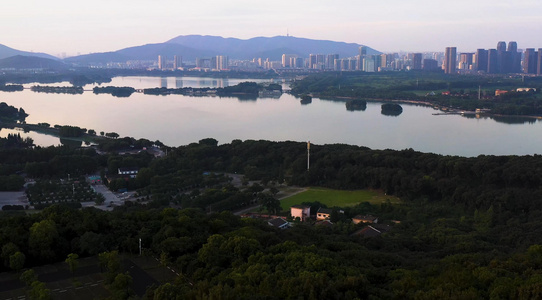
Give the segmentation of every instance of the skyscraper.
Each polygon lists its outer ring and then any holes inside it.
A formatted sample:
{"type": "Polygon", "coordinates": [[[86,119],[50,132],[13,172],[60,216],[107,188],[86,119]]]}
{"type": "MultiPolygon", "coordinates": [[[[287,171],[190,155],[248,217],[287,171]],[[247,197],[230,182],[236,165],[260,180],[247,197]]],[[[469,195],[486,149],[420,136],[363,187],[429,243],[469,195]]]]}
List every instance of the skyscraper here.
{"type": "Polygon", "coordinates": [[[479,71],[483,72],[487,72],[488,66],[488,51],[484,49],[477,49],[476,56],[476,70],[479,71]]]}
{"type": "Polygon", "coordinates": [[[339,54],[328,54],[326,58],[326,69],[332,70],[333,68],[334,70],[334,61],[339,58],[339,54]]]}
{"type": "Polygon", "coordinates": [[[179,69],[182,65],[182,57],[175,55],[174,58],[173,66],[174,70],[175,70],[179,69]]]}
{"type": "Polygon", "coordinates": [[[444,70],[446,74],[454,74],[456,71],[456,47],[446,47],[445,56],[445,65],[444,70]]]}
{"type": "Polygon", "coordinates": [[[542,75],[542,48],[540,48],[538,49],[537,62],[537,75],[542,75]]]}
{"type": "Polygon", "coordinates": [[[537,60],[538,58],[538,54],[535,50],[534,48],[527,48],[524,53],[523,71],[527,74],[536,74],[537,72],[537,68],[538,64],[537,60]]]}
{"type": "Polygon", "coordinates": [[[517,42],[513,41],[510,41],[508,44],[508,51],[513,52],[517,52],[517,42]]]}
{"type": "Polygon", "coordinates": [[[159,55],[158,56],[158,69],[163,70],[165,70],[167,67],[167,60],[165,56],[159,55]]]}
{"type": "Polygon", "coordinates": [[[498,41],[497,47],[497,51],[502,51],[502,52],[506,51],[506,42],[502,41],[500,41],[499,43],[498,41]]]}
{"type": "Polygon", "coordinates": [[[422,68],[422,53],[413,53],[412,60],[412,69],[417,70],[421,70],[422,68]]]}
{"type": "Polygon", "coordinates": [[[291,58],[295,58],[298,56],[294,54],[283,54],[282,57],[282,67],[285,68],[292,68],[295,66],[292,66],[291,62],[291,58]]]}
{"type": "Polygon", "coordinates": [[[487,73],[497,73],[499,72],[498,65],[498,51],[495,49],[489,49],[488,52],[488,64],[487,73]]]}
{"type": "Polygon", "coordinates": [[[510,52],[510,61],[511,65],[509,71],[513,73],[520,73],[521,71],[521,53],[517,51],[517,42],[513,41],[510,41],[508,45],[508,52],[510,52]]]}

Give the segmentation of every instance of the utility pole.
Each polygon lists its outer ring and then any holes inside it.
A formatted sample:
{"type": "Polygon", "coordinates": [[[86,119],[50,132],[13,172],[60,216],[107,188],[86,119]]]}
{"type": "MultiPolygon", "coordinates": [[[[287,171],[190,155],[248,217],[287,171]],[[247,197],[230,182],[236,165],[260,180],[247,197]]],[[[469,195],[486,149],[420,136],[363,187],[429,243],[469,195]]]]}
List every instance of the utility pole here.
{"type": "Polygon", "coordinates": [[[310,165],[310,141],[308,141],[307,144],[307,171],[309,171],[310,165]]]}

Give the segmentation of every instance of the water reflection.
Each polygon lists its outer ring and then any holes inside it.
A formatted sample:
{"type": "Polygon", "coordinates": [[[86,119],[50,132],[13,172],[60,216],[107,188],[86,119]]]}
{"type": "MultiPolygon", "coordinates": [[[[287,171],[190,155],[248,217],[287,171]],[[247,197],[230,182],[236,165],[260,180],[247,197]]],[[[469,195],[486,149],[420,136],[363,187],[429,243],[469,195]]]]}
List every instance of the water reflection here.
{"type": "Polygon", "coordinates": [[[463,117],[469,119],[491,119],[495,121],[495,122],[513,125],[516,124],[534,124],[538,121],[536,120],[538,119],[530,117],[514,116],[492,116],[488,115],[472,114],[464,114],[463,117]]]}
{"type": "Polygon", "coordinates": [[[60,138],[60,143],[65,146],[67,146],[71,149],[73,149],[80,148],[82,145],[82,141],[78,140],[74,140],[68,139],[60,138]]]}
{"type": "Polygon", "coordinates": [[[175,80],[175,84],[176,88],[183,88],[183,80],[180,78],[176,77],[175,80]]]}

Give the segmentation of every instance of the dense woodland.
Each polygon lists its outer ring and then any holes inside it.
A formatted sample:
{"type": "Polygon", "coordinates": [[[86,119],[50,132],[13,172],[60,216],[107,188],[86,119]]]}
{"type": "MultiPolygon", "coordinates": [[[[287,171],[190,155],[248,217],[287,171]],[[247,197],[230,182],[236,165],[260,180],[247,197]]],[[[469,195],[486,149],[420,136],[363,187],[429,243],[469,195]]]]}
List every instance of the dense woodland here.
{"type": "Polygon", "coordinates": [[[301,80],[296,80],[292,86],[292,93],[297,95],[306,94],[312,94],[317,97],[340,99],[345,97],[353,99],[380,100],[411,100],[428,102],[434,105],[442,107],[450,107],[463,110],[490,109],[493,114],[516,115],[542,115],[542,97],[540,91],[542,87],[542,79],[538,77],[532,77],[488,75],[467,75],[445,74],[417,71],[408,72],[383,72],[375,73],[357,72],[323,73],[311,75],[301,80]],[[514,92],[518,88],[530,88],[537,89],[529,92],[514,92]],[[495,91],[498,89],[511,91],[499,96],[495,96],[495,91]],[[449,94],[442,94],[442,92],[449,92],[449,94]]]}
{"type": "MultiPolygon", "coordinates": [[[[169,149],[166,157],[156,158],[145,152],[133,155],[99,154],[94,150],[57,147],[0,150],[0,176],[23,174],[38,180],[54,180],[101,172],[104,177],[119,167],[139,167],[140,171],[133,181],[112,182],[138,191],[146,201],[129,203],[108,213],[93,208],[75,209],[56,204],[29,216],[22,211],[3,211],[0,220],[0,237],[2,270],[26,268],[64,260],[71,253],[84,257],[115,250],[121,253],[137,253],[139,237],[145,249],[144,254],[159,258],[182,273],[175,281],[149,289],[146,297],[157,299],[524,299],[539,299],[542,295],[542,156],[482,156],[469,158],[422,153],[411,150],[373,150],[363,147],[344,145],[311,145],[311,171],[306,170],[306,143],[242,140],[220,145],[213,139],[203,139],[197,143],[169,149]],[[333,227],[322,227],[300,222],[288,230],[279,230],[258,219],[241,219],[229,211],[259,202],[265,204],[273,195],[268,191],[279,183],[303,186],[320,186],[338,189],[379,189],[402,199],[402,204],[383,203],[379,206],[366,203],[345,209],[345,215],[335,218],[333,227]],[[401,221],[380,237],[364,238],[350,235],[361,226],[352,224],[349,218],[360,213],[378,215],[383,222],[401,221]],[[260,180],[261,185],[239,188],[233,187],[225,173],[245,174],[249,180],[260,180]]],[[[142,147],[153,142],[125,138],[109,141],[111,149],[142,147]]],[[[274,205],[264,205],[265,210],[276,212],[274,205]]]]}

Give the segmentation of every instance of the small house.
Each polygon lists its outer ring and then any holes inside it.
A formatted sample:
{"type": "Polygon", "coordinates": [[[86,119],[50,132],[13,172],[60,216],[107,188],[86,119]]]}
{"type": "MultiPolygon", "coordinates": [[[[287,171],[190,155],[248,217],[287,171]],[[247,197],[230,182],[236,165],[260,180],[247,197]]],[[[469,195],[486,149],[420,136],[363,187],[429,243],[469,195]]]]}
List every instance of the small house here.
{"type": "Polygon", "coordinates": [[[319,220],[325,220],[330,218],[332,211],[332,209],[324,208],[319,208],[317,212],[317,216],[316,219],[319,220]]]}
{"type": "Polygon", "coordinates": [[[302,205],[295,205],[290,207],[290,212],[293,219],[300,218],[301,221],[304,221],[310,218],[310,206],[302,205]]]}
{"type": "Polygon", "coordinates": [[[352,219],[353,223],[356,224],[363,223],[367,223],[371,224],[374,223],[378,223],[378,217],[377,217],[370,215],[358,215],[353,218],[352,219]]]}
{"type": "Polygon", "coordinates": [[[127,176],[128,176],[131,178],[136,178],[139,168],[130,168],[120,167],[122,168],[118,168],[118,175],[127,176]]]}
{"type": "Polygon", "coordinates": [[[281,218],[275,218],[268,221],[268,225],[275,227],[275,228],[284,229],[288,228],[291,225],[287,221],[281,218]]]}

